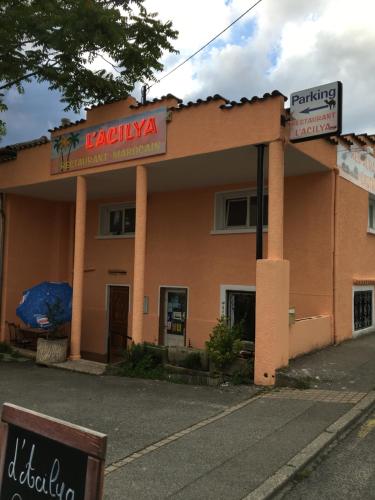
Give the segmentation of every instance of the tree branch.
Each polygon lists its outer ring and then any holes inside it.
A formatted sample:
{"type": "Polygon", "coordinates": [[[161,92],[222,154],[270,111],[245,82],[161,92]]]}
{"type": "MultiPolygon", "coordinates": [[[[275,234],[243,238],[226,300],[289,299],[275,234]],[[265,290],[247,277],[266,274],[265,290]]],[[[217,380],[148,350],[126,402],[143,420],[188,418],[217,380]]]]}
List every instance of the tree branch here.
{"type": "Polygon", "coordinates": [[[29,78],[38,74],[38,70],[34,72],[30,73],[16,79],[10,82],[9,82],[2,86],[0,86],[0,90],[6,89],[12,87],[12,86],[17,84],[24,80],[29,78]]]}
{"type": "MultiPolygon", "coordinates": [[[[41,70],[37,70],[35,71],[30,73],[16,79],[10,82],[9,82],[2,86],[0,86],[0,90],[11,88],[12,86],[17,84],[21,82],[22,81],[37,75],[40,71],[41,70]]],[[[53,67],[57,65],[58,63],[58,61],[54,61],[53,64],[50,65],[50,67],[53,67]]]]}
{"type": "Polygon", "coordinates": [[[108,60],[101,54],[100,53],[96,53],[95,55],[100,57],[108,64],[118,73],[121,75],[121,71],[119,70],[117,66],[116,66],[108,60]]]}

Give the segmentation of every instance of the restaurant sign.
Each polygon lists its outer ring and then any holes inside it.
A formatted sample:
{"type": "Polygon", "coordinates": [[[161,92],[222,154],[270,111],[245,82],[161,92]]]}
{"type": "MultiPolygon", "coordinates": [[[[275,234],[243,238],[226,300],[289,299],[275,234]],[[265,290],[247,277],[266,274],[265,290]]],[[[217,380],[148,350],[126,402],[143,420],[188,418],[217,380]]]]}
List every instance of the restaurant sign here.
{"type": "Polygon", "coordinates": [[[341,133],[342,112],[342,86],[341,82],[337,81],[331,83],[308,89],[292,93],[290,99],[290,142],[297,142],[320,138],[325,136],[338,135],[341,133]]]}
{"type": "Polygon", "coordinates": [[[166,108],[159,108],[151,111],[115,120],[91,127],[52,137],[51,142],[51,174],[55,174],[83,169],[123,161],[166,153],[166,108]]]}
{"type": "Polygon", "coordinates": [[[354,184],[364,189],[370,193],[375,194],[375,159],[372,148],[368,146],[362,147],[354,145],[351,149],[347,149],[340,145],[337,148],[337,165],[340,172],[340,176],[348,180],[354,184]]]}

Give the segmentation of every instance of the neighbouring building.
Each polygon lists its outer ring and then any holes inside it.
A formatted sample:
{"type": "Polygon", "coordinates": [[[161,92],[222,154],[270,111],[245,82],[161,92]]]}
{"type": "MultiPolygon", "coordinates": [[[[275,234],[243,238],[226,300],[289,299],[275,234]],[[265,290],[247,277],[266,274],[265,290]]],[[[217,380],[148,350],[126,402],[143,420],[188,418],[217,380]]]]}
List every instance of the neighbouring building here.
{"type": "Polygon", "coordinates": [[[202,348],[218,318],[225,314],[233,324],[243,320],[245,338],[255,341],[255,382],[263,385],[274,384],[275,370],[297,355],[371,331],[374,327],[375,237],[374,156],[375,136],[347,135],[292,144],[288,139],[288,115],[283,94],[277,92],[234,102],[217,95],[185,104],[171,94],[142,104],[132,97],[87,109],[87,118],[53,129],[50,136],[0,149],[0,190],[3,194],[3,241],[1,311],[1,340],[7,340],[5,321],[18,321],[14,313],[24,290],[41,281],[67,281],[73,285],[73,313],[71,327],[71,359],[85,358],[106,361],[112,348],[128,345],[131,341],[202,348]],[[257,260],[255,232],[257,213],[256,177],[258,144],[265,144],[265,200],[264,257],[257,260]]]}

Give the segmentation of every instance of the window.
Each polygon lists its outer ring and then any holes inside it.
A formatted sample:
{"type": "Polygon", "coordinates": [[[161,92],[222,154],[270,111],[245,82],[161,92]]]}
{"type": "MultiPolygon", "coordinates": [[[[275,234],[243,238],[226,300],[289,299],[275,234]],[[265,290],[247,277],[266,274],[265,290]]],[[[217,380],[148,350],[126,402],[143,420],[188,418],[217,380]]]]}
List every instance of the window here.
{"type": "Polygon", "coordinates": [[[374,304],[374,286],[355,286],[353,289],[353,337],[373,328],[374,324],[373,308],[374,304]]]}
{"type": "Polygon", "coordinates": [[[120,203],[122,204],[110,205],[105,205],[100,207],[100,228],[99,235],[102,236],[112,237],[128,235],[133,235],[135,231],[135,208],[134,203],[120,203]]]}
{"type": "Polygon", "coordinates": [[[228,319],[231,327],[236,326],[240,329],[242,340],[255,341],[255,291],[226,290],[226,316],[228,319]]]}
{"type": "MultiPolygon", "coordinates": [[[[248,230],[255,230],[257,221],[257,196],[255,190],[244,190],[242,191],[236,191],[216,193],[215,198],[215,231],[240,232],[248,230]]],[[[264,226],[268,225],[268,195],[264,194],[264,226]]]]}
{"type": "Polygon", "coordinates": [[[368,213],[368,230],[375,233],[375,196],[374,196],[370,194],[369,196],[368,213]]]}

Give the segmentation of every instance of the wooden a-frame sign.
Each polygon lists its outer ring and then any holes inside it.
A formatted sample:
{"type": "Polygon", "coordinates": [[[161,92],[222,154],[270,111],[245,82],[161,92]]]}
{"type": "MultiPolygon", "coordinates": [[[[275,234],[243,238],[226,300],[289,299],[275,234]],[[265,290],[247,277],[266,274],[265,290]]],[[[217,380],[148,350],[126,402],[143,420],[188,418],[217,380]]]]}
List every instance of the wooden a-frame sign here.
{"type": "Polygon", "coordinates": [[[23,408],[5,402],[0,423],[0,500],[32,500],[53,498],[68,500],[102,500],[105,460],[107,436],[103,434],[78,426],[23,408]]]}

